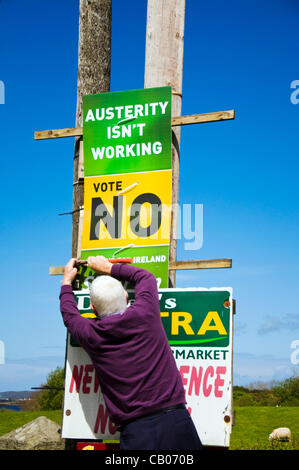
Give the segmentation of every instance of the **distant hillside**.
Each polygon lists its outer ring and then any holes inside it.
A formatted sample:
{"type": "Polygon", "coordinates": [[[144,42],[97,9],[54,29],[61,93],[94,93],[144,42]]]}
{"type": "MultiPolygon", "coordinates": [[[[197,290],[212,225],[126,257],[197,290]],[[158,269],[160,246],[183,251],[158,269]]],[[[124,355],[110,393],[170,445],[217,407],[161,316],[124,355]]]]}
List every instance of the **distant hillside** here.
{"type": "Polygon", "coordinates": [[[0,401],[3,400],[8,399],[12,400],[17,399],[27,399],[32,392],[28,391],[3,391],[5,392],[0,392],[0,401]]]}

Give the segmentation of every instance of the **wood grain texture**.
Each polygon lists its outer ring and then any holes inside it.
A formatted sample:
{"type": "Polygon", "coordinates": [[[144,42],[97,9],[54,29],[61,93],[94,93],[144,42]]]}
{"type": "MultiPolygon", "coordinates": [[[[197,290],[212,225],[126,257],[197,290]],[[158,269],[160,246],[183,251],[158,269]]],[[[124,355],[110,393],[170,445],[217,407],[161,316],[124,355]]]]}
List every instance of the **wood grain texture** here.
{"type": "Polygon", "coordinates": [[[80,0],[79,13],[78,69],[77,94],[76,125],[75,129],[66,133],[69,137],[72,132],[75,140],[73,179],[74,183],[73,188],[72,242],[72,257],[78,257],[81,251],[82,217],[77,209],[83,206],[84,202],[84,184],[82,136],[83,131],[82,104],[84,95],[106,92],[110,92],[111,54],[111,21],[112,5],[111,0],[93,0],[92,2],[85,0],[80,0]]]}
{"type": "MultiPolygon", "coordinates": [[[[235,118],[235,110],[228,110],[226,111],[222,111],[190,115],[173,117],[171,120],[171,125],[174,127],[178,126],[196,124],[212,122],[220,121],[231,120],[235,118]]],[[[66,137],[83,136],[83,127],[78,127],[76,128],[70,128],[50,130],[38,131],[35,132],[34,135],[35,140],[39,140],[66,137]]]]}
{"type": "Polygon", "coordinates": [[[226,111],[222,111],[207,113],[183,116],[174,117],[171,122],[172,126],[179,126],[183,125],[196,124],[212,122],[227,120],[231,120],[235,118],[235,110],[228,110],[226,111]]]}
{"type": "MultiPolygon", "coordinates": [[[[182,98],[183,64],[184,44],[185,12],[185,0],[148,0],[147,9],[146,43],[144,85],[145,88],[168,86],[172,86],[172,116],[181,116],[182,98]]],[[[178,211],[176,210],[179,196],[179,172],[180,144],[181,130],[180,126],[176,126],[172,131],[172,205],[169,256],[171,261],[175,261],[177,248],[178,211]]],[[[175,287],[175,270],[169,273],[169,287],[175,287]]]]}
{"type": "Polygon", "coordinates": [[[36,140],[51,139],[65,137],[69,137],[82,136],[83,132],[83,128],[81,127],[78,127],[74,128],[68,128],[51,130],[37,131],[34,134],[34,139],[36,140]]]}
{"type": "MultiPolygon", "coordinates": [[[[181,270],[202,269],[207,269],[228,268],[232,268],[232,259],[211,259],[209,260],[195,260],[179,261],[169,262],[169,270],[181,270]]],[[[50,275],[63,275],[64,271],[64,266],[59,266],[57,267],[50,267],[49,272],[50,275]]]]}
{"type": "Polygon", "coordinates": [[[179,261],[171,262],[169,265],[169,270],[181,270],[200,269],[204,269],[227,268],[232,268],[232,259],[211,259],[209,260],[197,260],[179,261]]]}

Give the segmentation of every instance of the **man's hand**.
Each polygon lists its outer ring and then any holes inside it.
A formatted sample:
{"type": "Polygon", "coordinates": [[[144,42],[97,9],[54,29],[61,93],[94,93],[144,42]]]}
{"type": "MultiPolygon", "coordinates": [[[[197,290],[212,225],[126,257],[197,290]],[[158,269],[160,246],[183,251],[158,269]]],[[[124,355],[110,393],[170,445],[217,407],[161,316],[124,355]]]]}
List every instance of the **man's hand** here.
{"type": "Polygon", "coordinates": [[[97,256],[93,257],[88,257],[87,262],[88,262],[88,266],[94,271],[100,274],[103,274],[110,275],[113,264],[108,261],[104,256],[97,256]]]}
{"type": "Polygon", "coordinates": [[[64,274],[63,278],[62,285],[71,285],[76,276],[78,272],[78,270],[75,266],[77,259],[75,258],[71,258],[64,268],[64,274]]]}

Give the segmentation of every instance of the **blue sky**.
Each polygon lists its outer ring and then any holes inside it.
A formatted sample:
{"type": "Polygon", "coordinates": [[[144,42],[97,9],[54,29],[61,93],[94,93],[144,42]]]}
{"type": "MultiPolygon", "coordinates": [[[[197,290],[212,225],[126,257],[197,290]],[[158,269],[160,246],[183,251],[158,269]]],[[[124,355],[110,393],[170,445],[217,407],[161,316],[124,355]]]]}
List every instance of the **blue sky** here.
{"type": "MultiPolygon", "coordinates": [[[[177,273],[177,287],[211,286],[232,286],[237,304],[234,341],[234,383],[240,384],[286,378],[292,375],[297,367],[290,360],[292,341],[299,339],[298,280],[299,267],[298,236],[298,154],[299,106],[291,103],[291,82],[299,78],[299,6],[295,0],[258,1],[214,0],[209,2],[186,0],[182,115],[236,109],[236,119],[232,121],[182,127],[179,203],[203,204],[203,247],[196,251],[185,251],[183,239],[178,242],[177,259],[233,258],[233,269],[183,271],[177,273]]],[[[66,333],[60,317],[58,299],[61,278],[48,275],[49,266],[64,265],[71,253],[71,217],[57,214],[72,210],[73,139],[34,141],[34,130],[74,127],[76,107],[78,23],[78,1],[1,0],[0,5],[0,79],[5,85],[5,104],[0,104],[0,125],[2,174],[0,190],[2,203],[0,224],[2,293],[0,339],[5,345],[5,364],[0,365],[0,391],[29,389],[44,382],[50,370],[63,365],[66,333]]],[[[143,88],[145,47],[146,0],[113,1],[111,91],[143,88]]]]}

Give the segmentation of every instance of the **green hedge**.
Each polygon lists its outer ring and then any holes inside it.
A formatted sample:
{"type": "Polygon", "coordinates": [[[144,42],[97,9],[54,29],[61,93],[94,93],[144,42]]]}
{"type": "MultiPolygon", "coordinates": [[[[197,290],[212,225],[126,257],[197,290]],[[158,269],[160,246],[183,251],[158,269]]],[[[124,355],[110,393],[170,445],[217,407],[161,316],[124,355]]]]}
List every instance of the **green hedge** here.
{"type": "Polygon", "coordinates": [[[293,377],[285,380],[285,381],[276,383],[271,386],[261,385],[261,387],[257,389],[252,387],[248,388],[241,386],[234,386],[233,391],[234,404],[237,406],[299,406],[299,377],[293,377]]]}

